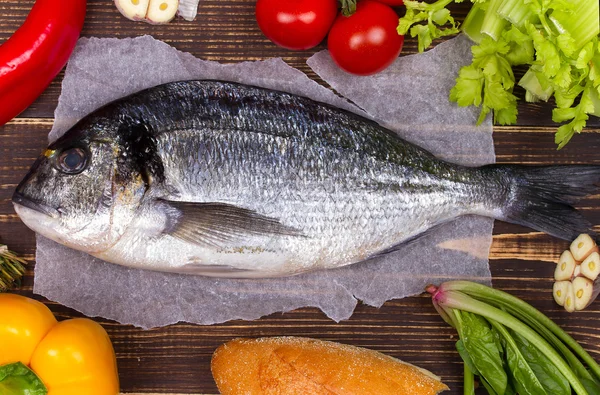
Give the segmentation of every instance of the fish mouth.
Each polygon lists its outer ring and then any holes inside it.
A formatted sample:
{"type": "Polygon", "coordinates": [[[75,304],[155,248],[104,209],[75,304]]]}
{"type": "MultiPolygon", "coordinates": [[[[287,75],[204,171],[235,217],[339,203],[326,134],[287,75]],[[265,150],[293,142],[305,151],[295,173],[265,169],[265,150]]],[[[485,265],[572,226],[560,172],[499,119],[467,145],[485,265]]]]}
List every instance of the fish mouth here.
{"type": "Polygon", "coordinates": [[[35,211],[46,215],[53,218],[58,218],[60,215],[59,211],[40,202],[31,199],[26,197],[19,192],[14,192],[12,199],[13,204],[17,204],[35,211]]]}

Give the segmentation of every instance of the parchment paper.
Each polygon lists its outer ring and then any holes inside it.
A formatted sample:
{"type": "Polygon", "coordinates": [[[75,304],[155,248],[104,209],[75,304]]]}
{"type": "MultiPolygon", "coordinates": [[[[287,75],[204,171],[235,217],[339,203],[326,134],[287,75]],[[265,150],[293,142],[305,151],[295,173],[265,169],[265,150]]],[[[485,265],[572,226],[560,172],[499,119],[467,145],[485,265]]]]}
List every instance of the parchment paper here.
{"type": "Polygon", "coordinates": [[[178,15],[188,21],[193,21],[197,15],[199,2],[201,0],[180,0],[178,11],[178,15]]]}
{"type": "MultiPolygon", "coordinates": [[[[84,253],[71,250],[38,235],[34,292],[91,316],[98,316],[146,328],[162,326],[182,321],[203,324],[217,323],[235,319],[252,320],[271,313],[288,311],[305,306],[319,307],[334,321],[350,318],[358,300],[378,308],[387,300],[421,293],[425,284],[458,278],[489,282],[490,276],[487,260],[491,240],[492,220],[478,217],[464,217],[446,225],[393,253],[378,259],[334,270],[315,272],[289,278],[254,280],[220,279],[137,270],[100,261],[84,253]]],[[[55,115],[56,121],[50,136],[51,142],[80,118],[101,105],[135,91],[169,81],[201,78],[237,81],[303,95],[361,113],[356,108],[278,59],[227,65],[199,60],[148,36],[131,39],[81,39],[68,65],[55,115]]],[[[449,85],[460,66],[468,61],[468,43],[463,40],[452,40],[427,55],[401,57],[393,67],[416,63],[421,70],[419,89],[392,99],[388,94],[398,89],[380,90],[376,84],[404,86],[413,76],[399,73],[392,78],[385,74],[386,81],[354,78],[363,88],[356,102],[375,114],[373,107],[383,106],[390,115],[379,119],[382,123],[398,126],[407,139],[416,141],[427,132],[427,142],[440,140],[444,156],[468,165],[494,162],[490,123],[479,129],[462,133],[468,120],[452,126],[448,120],[461,121],[466,111],[473,120],[477,111],[458,109],[444,100],[432,98],[427,86],[449,85]],[[438,71],[436,53],[445,50],[443,74],[438,71]],[[415,111],[426,112],[427,126],[412,118],[415,111]],[[434,104],[424,109],[422,105],[432,100],[434,104]]],[[[341,88],[340,74],[332,69],[326,80],[341,88]]],[[[312,59],[311,66],[325,75],[319,61],[312,59]]],[[[343,76],[349,87],[355,83],[343,76]]]]}

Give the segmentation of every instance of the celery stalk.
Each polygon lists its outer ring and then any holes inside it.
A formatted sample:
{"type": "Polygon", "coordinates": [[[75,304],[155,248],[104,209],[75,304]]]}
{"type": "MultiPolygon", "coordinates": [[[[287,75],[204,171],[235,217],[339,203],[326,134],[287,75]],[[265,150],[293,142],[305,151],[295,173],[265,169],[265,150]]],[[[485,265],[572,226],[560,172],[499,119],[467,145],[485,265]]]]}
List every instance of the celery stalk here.
{"type": "Polygon", "coordinates": [[[480,43],[483,38],[482,27],[485,15],[485,11],[483,8],[481,3],[475,3],[467,15],[461,27],[461,31],[470,39],[476,43],[480,43]]]}
{"type": "Polygon", "coordinates": [[[508,25],[508,21],[503,18],[497,12],[504,0],[490,0],[487,4],[487,6],[481,28],[481,32],[491,37],[494,41],[498,41],[503,31],[506,27],[508,25]]]}
{"type": "Polygon", "coordinates": [[[533,11],[528,4],[526,4],[521,0],[504,0],[498,9],[497,12],[500,16],[507,20],[521,29],[526,21],[532,21],[535,16],[533,11]]]}
{"type": "MultiPolygon", "coordinates": [[[[518,84],[526,88],[526,101],[547,100],[554,96],[556,104],[553,114],[553,121],[563,124],[556,131],[555,140],[559,149],[584,128],[590,115],[600,116],[600,96],[590,91],[600,89],[600,50],[597,46],[600,32],[600,9],[599,0],[471,0],[473,5],[460,29],[477,44],[473,46],[473,63],[461,69],[455,86],[451,89],[450,98],[461,106],[480,105],[482,117],[493,110],[495,122],[499,124],[515,124],[517,119],[517,98],[513,95],[514,79],[513,66],[528,65],[532,68],[518,84]]],[[[446,7],[453,2],[459,3],[464,0],[435,0],[431,3],[417,0],[405,0],[406,14],[399,20],[398,33],[418,37],[419,52],[423,52],[435,39],[457,33],[460,28],[446,7]]]]}
{"type": "Polygon", "coordinates": [[[561,9],[555,10],[550,14],[549,19],[560,34],[568,33],[576,44],[576,49],[580,49],[591,40],[600,34],[600,26],[599,22],[600,18],[599,1],[581,0],[571,0],[572,9],[561,9]]]}
{"type": "Polygon", "coordinates": [[[552,86],[547,83],[545,89],[540,82],[535,72],[529,69],[524,75],[518,83],[518,85],[524,88],[527,92],[527,93],[540,100],[547,101],[551,97],[554,92],[554,90],[552,86]]]}
{"type": "Polygon", "coordinates": [[[591,97],[593,105],[594,105],[594,112],[590,113],[590,115],[593,115],[597,117],[600,117],[600,95],[597,89],[593,89],[592,88],[590,97],[591,97]]]}

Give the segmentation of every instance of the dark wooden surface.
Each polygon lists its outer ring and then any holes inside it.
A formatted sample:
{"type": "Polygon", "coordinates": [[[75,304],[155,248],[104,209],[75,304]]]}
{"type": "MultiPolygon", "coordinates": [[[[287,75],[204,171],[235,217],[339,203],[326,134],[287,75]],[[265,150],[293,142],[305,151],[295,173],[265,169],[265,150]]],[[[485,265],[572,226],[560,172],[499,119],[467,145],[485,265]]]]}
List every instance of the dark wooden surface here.
{"type": "MultiPolygon", "coordinates": [[[[225,341],[242,336],[301,335],[336,341],[375,349],[428,369],[441,376],[455,394],[461,393],[462,365],[454,347],[456,333],[437,316],[427,297],[421,296],[387,302],[381,309],[359,305],[351,319],[336,324],[316,309],[302,309],[284,314],[276,314],[251,322],[239,321],[210,326],[182,324],[146,331],[100,319],[113,341],[117,354],[122,391],[142,393],[216,393],[209,366],[212,351],[225,341]]],[[[254,0],[202,0],[198,16],[193,23],[179,19],[163,27],[128,21],[119,14],[112,2],[91,0],[83,36],[126,37],[148,34],[204,59],[232,62],[261,59],[278,56],[315,78],[304,61],[314,52],[293,52],[277,48],[263,37],[254,21],[254,0]]],[[[596,359],[600,361],[600,300],[584,312],[570,315],[554,304],[551,293],[554,263],[569,244],[523,227],[496,222],[490,260],[495,286],[524,299],[540,309],[575,337],[596,359]]],[[[22,224],[14,212],[10,200],[13,190],[45,145],[60,90],[60,75],[42,96],[16,120],[0,128],[0,241],[26,257],[31,263],[20,293],[32,296],[35,243],[34,234],[22,224]]],[[[596,119],[564,149],[557,153],[553,140],[555,126],[551,121],[551,106],[547,104],[534,105],[521,103],[518,127],[495,127],[494,139],[498,162],[538,164],[567,163],[599,163],[600,122],[596,119]]],[[[0,0],[0,41],[6,40],[23,21],[32,5],[32,0],[0,0]]],[[[583,200],[579,206],[593,223],[600,224],[599,195],[583,200]]],[[[45,300],[59,319],[81,316],[77,312],[45,300]]],[[[416,52],[416,41],[407,39],[403,55],[416,52]]],[[[464,17],[467,5],[453,6],[454,16],[464,17]]]]}

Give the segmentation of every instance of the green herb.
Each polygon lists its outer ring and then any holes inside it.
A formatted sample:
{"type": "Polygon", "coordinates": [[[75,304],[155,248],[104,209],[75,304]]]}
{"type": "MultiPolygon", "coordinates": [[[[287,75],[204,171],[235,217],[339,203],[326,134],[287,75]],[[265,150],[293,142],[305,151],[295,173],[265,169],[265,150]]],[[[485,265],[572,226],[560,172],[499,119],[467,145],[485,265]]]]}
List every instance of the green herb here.
{"type": "Polygon", "coordinates": [[[507,376],[503,368],[503,363],[501,355],[502,349],[495,334],[490,327],[489,323],[483,318],[477,315],[466,312],[461,312],[455,309],[454,313],[457,318],[458,327],[464,347],[469,356],[475,371],[486,380],[496,393],[504,394],[507,386],[507,376]]]}
{"type": "MultiPolygon", "coordinates": [[[[472,64],[461,69],[455,86],[450,93],[450,99],[462,106],[482,106],[478,123],[483,121],[489,112],[493,112],[495,122],[499,124],[515,124],[517,119],[517,99],[513,94],[515,79],[512,68],[521,64],[530,67],[518,84],[526,89],[526,101],[548,100],[553,95],[557,104],[553,114],[553,121],[563,123],[558,129],[555,139],[559,149],[565,146],[573,136],[584,128],[590,115],[600,116],[600,46],[598,38],[600,32],[599,2],[595,0],[470,0],[474,3],[460,29],[476,43],[472,48],[473,60],[472,64]]],[[[406,15],[399,20],[398,33],[418,38],[419,51],[423,51],[429,47],[434,39],[457,33],[460,28],[446,7],[454,0],[439,0],[431,4],[418,1],[406,0],[405,4],[407,8],[406,15]]]]}
{"type": "Polygon", "coordinates": [[[0,367],[0,394],[7,395],[46,395],[48,391],[44,384],[35,373],[26,366],[20,362],[10,364],[1,366],[0,367]]]}
{"type": "Polygon", "coordinates": [[[26,262],[24,259],[20,258],[10,251],[8,249],[6,245],[0,245],[0,292],[5,291],[15,284],[19,284],[20,278],[24,275],[26,262]]]}
{"type": "Polygon", "coordinates": [[[457,329],[459,337],[456,347],[465,364],[465,394],[474,394],[474,375],[479,376],[481,384],[492,394],[504,395],[517,393],[522,395],[526,394],[569,395],[572,389],[578,395],[592,395],[600,393],[600,366],[576,341],[547,317],[527,303],[504,292],[479,284],[467,281],[449,281],[437,287],[431,285],[426,289],[432,296],[433,304],[444,320],[457,329]]]}

